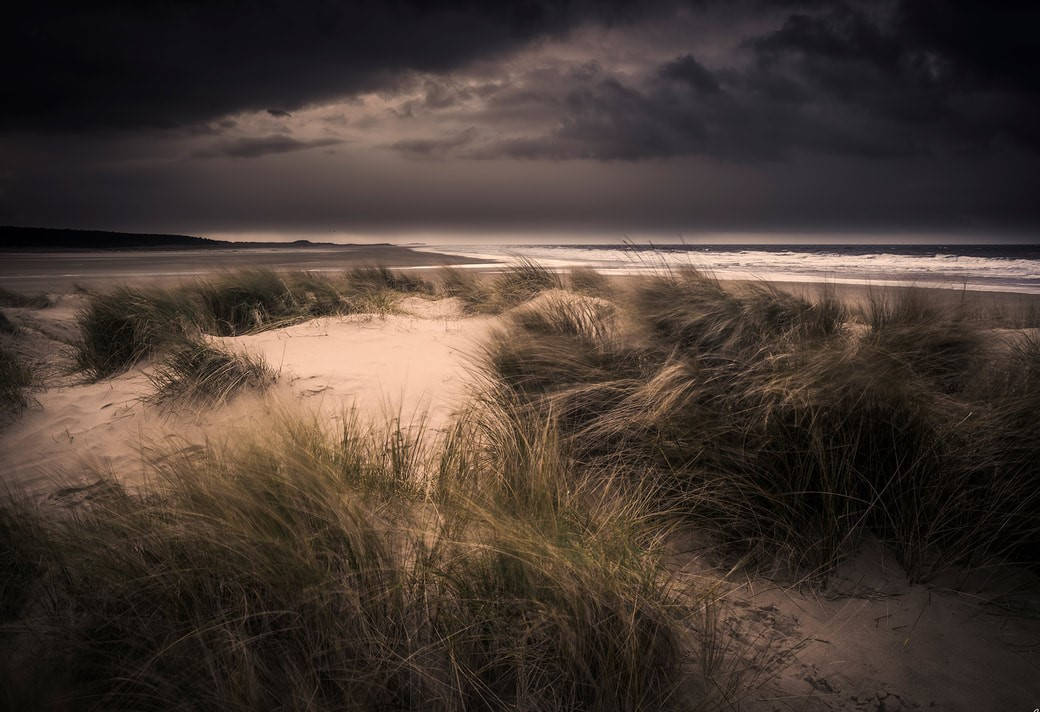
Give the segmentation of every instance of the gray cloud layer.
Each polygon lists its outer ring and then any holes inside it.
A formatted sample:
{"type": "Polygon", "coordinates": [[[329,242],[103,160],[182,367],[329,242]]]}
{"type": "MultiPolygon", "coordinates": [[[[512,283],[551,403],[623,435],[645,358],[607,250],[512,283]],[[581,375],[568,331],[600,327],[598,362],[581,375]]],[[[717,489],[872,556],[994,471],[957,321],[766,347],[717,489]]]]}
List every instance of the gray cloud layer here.
{"type": "MultiPolygon", "coordinates": [[[[449,151],[469,157],[628,160],[686,155],[713,155],[739,160],[777,160],[796,150],[879,158],[985,149],[998,141],[1011,142],[1032,153],[1040,147],[1040,103],[1035,76],[1004,60],[1006,52],[1019,51],[1024,62],[1040,60],[1031,48],[1011,37],[989,38],[999,45],[980,57],[975,47],[985,37],[956,35],[971,28],[953,7],[936,8],[934,16],[922,18],[919,3],[860,6],[829,2],[811,13],[790,13],[775,30],[742,38],[738,49],[711,68],[688,51],[664,62],[643,76],[627,77],[594,63],[561,72],[533,71],[521,89],[506,88],[491,94],[483,108],[469,119],[496,130],[496,119],[517,110],[551,118],[549,127],[535,126],[524,135],[482,142],[450,136],[421,142],[426,152],[449,151]],[[950,24],[949,33],[937,39],[934,24],[950,24]]],[[[990,20],[994,32],[1019,33],[1028,13],[1002,9],[979,13],[1004,15],[1004,25],[990,20]]],[[[412,153],[415,141],[397,147],[412,153]]],[[[437,109],[447,101],[439,92],[437,109]]]]}
{"type": "Polygon", "coordinates": [[[0,222],[181,231],[327,225],[376,227],[477,226],[616,226],[624,230],[821,225],[1035,230],[1040,226],[1040,46],[1036,37],[1040,8],[1033,3],[950,0],[657,0],[653,3],[529,0],[510,2],[395,0],[384,3],[277,2],[261,9],[243,0],[25,5],[8,14],[0,32],[5,104],[0,120],[0,222]]]}
{"type": "Polygon", "coordinates": [[[492,3],[467,0],[390,0],[374,3],[285,0],[261,4],[241,0],[175,1],[156,3],[107,1],[86,3],[24,3],[6,12],[0,45],[0,66],[4,67],[5,110],[0,116],[0,128],[69,130],[176,126],[246,110],[290,111],[310,103],[360,91],[392,87],[401,71],[448,71],[471,59],[506,51],[536,37],[556,35],[590,18],[625,17],[625,9],[608,3],[549,0],[492,3]]]}

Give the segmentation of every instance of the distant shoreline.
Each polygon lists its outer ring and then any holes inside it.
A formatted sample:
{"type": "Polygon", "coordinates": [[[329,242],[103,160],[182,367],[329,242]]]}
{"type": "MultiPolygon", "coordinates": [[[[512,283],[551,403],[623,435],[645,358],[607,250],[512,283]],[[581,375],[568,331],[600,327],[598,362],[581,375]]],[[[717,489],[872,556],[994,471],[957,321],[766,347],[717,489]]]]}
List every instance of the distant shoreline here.
{"type": "Polygon", "coordinates": [[[157,233],[128,233],[111,231],[9,226],[0,226],[0,252],[51,252],[113,250],[180,250],[203,249],[305,249],[318,248],[323,249],[371,247],[392,247],[392,243],[339,243],[298,240],[290,242],[234,242],[186,235],[157,233]]]}
{"type": "Polygon", "coordinates": [[[232,243],[222,248],[211,248],[155,246],[143,249],[75,249],[64,247],[48,249],[11,248],[0,251],[0,287],[25,292],[63,292],[79,287],[103,289],[117,283],[168,285],[220,272],[244,269],[263,269],[328,272],[367,266],[383,266],[395,268],[471,265],[490,261],[387,245],[348,245],[326,246],[313,243],[305,247],[290,244],[278,247],[232,243]]]}

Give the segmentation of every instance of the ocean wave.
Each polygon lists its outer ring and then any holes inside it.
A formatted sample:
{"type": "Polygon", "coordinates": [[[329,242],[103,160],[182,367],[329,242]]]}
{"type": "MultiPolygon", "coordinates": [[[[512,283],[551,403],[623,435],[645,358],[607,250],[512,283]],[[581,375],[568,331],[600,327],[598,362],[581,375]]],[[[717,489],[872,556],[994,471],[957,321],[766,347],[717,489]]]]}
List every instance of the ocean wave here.
{"type": "Polygon", "coordinates": [[[825,281],[932,286],[1040,293],[1040,260],[1011,255],[1003,257],[995,247],[992,256],[941,252],[933,248],[918,248],[918,255],[905,246],[897,252],[881,248],[875,253],[862,246],[849,249],[841,247],[781,248],[728,249],[695,247],[676,249],[559,245],[467,245],[451,246],[437,245],[436,251],[490,260],[532,259],[554,268],[585,266],[606,270],[637,272],[690,267],[709,272],[722,279],[765,279],[783,281],[825,281]]]}

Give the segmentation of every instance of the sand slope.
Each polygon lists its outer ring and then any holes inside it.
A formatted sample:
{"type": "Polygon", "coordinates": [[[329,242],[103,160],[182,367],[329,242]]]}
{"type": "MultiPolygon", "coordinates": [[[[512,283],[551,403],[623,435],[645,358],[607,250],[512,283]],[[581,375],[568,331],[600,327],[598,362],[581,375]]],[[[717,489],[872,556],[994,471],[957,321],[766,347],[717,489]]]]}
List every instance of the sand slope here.
{"type": "MultiPolygon", "coordinates": [[[[302,407],[332,414],[354,407],[372,421],[399,416],[405,425],[425,418],[428,429],[444,428],[464,399],[469,378],[468,355],[494,321],[487,317],[464,318],[456,300],[430,301],[411,297],[401,301],[399,314],[383,315],[364,314],[315,320],[242,337],[213,339],[231,349],[258,354],[280,373],[279,384],[264,399],[243,395],[224,407],[188,412],[163,412],[141,399],[150,393],[149,363],[116,377],[91,384],[64,378],[35,396],[38,402],[0,434],[0,479],[8,486],[43,492],[60,484],[65,488],[82,486],[98,479],[95,470],[116,474],[120,480],[134,485],[144,474],[140,456],[141,447],[153,447],[169,441],[200,442],[219,435],[222,428],[235,427],[259,418],[273,407],[302,407]]],[[[42,310],[36,321],[54,331],[54,323],[72,317],[73,311],[42,310]]]]}
{"type": "Polygon", "coordinates": [[[487,317],[463,318],[457,299],[431,301],[413,297],[402,300],[398,307],[402,313],[387,315],[365,314],[314,320],[285,328],[245,336],[213,339],[228,349],[260,355],[275,369],[296,395],[327,413],[354,407],[371,419],[400,418],[404,424],[425,416],[429,427],[437,429],[447,426],[454,411],[463,403],[470,380],[468,359],[495,319],[487,317]]]}

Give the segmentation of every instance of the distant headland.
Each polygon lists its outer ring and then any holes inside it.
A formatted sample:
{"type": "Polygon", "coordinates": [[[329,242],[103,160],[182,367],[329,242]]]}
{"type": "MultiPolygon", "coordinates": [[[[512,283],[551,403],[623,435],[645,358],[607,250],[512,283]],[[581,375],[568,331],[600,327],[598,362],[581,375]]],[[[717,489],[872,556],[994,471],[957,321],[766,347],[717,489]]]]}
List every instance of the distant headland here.
{"type": "Polygon", "coordinates": [[[15,251],[93,250],[215,249],[272,248],[320,248],[357,247],[351,244],[298,240],[291,242],[233,242],[179,234],[130,233],[110,231],[10,226],[0,226],[0,250],[15,251]]]}

